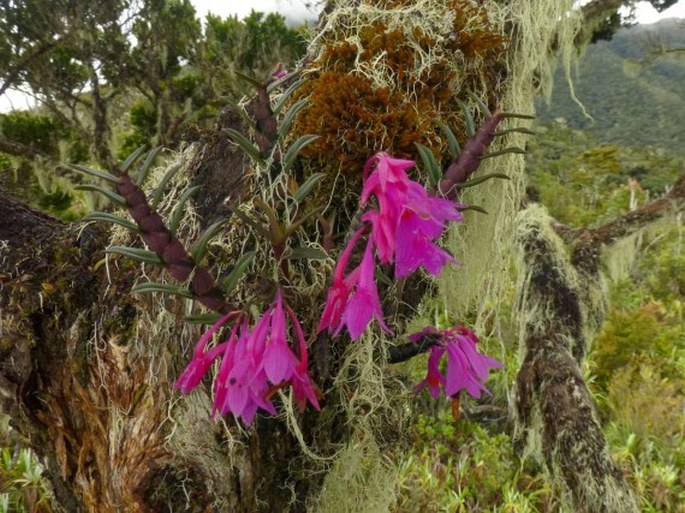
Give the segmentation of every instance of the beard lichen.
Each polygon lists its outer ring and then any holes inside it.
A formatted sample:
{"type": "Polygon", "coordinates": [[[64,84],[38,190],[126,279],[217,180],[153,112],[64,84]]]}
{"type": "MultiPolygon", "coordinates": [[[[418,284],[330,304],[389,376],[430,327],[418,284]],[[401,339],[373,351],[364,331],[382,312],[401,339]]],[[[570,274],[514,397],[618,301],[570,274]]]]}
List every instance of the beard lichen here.
{"type": "Polygon", "coordinates": [[[368,1],[349,6],[340,2],[326,18],[322,28],[311,42],[307,66],[303,71],[308,80],[297,93],[299,97],[308,97],[311,103],[298,115],[295,134],[315,133],[321,137],[303,151],[303,156],[342,168],[346,172],[358,174],[370,155],[382,149],[397,157],[416,158],[416,143],[426,144],[438,156],[445,154],[447,143],[438,123],[445,121],[463,141],[467,135],[459,101],[472,104],[471,94],[475,94],[493,106],[497,100],[508,40],[502,26],[492,21],[491,12],[501,9],[494,3],[481,7],[468,0],[368,1]]]}

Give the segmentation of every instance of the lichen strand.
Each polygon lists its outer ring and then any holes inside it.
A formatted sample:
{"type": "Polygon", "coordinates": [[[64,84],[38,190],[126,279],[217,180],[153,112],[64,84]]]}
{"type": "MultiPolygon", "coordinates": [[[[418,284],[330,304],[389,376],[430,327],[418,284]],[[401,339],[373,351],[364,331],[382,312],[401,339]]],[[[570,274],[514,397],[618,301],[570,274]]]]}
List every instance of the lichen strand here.
{"type": "Polygon", "coordinates": [[[313,57],[306,72],[309,79],[299,90],[295,98],[309,97],[311,104],[299,114],[292,137],[313,132],[321,137],[301,154],[319,162],[325,160],[347,172],[359,172],[371,151],[384,150],[398,157],[417,158],[416,142],[430,147],[437,157],[445,155],[447,145],[438,123],[446,122],[462,141],[467,138],[459,100],[471,105],[474,93],[494,107],[504,75],[504,60],[507,41],[500,26],[490,19],[487,10],[468,0],[453,0],[447,3],[430,0],[411,2],[400,0],[364,0],[353,8],[337,8],[312,46],[313,57]]]}

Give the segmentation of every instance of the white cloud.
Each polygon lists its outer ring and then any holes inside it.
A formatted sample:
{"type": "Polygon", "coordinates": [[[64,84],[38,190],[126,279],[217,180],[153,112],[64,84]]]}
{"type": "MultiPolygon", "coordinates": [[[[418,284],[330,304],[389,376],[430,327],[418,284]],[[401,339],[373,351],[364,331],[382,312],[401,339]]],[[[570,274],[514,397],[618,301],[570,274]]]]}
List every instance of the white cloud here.
{"type": "Polygon", "coordinates": [[[305,4],[305,0],[252,0],[240,2],[221,0],[191,0],[198,14],[202,19],[209,12],[222,17],[226,17],[230,15],[237,15],[240,20],[248,15],[252,9],[259,12],[279,12],[290,21],[301,21],[305,19],[316,19],[319,10],[314,8],[308,8],[305,4]]]}

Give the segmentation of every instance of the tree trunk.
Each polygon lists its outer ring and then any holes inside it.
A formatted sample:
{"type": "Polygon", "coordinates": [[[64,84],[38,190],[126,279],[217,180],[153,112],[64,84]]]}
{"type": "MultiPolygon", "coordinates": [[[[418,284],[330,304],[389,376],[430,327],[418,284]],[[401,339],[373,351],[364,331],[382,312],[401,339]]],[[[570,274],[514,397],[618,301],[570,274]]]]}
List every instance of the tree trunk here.
{"type": "Polygon", "coordinates": [[[599,261],[603,249],[663,218],[681,211],[685,202],[685,175],[679,179],[665,196],[597,228],[573,230],[554,222],[539,205],[531,205],[519,215],[517,242],[522,279],[519,285],[519,315],[522,332],[523,358],[515,389],[515,412],[517,423],[517,445],[519,452],[535,456],[562,482],[574,505],[574,511],[618,513],[638,510],[631,491],[611,458],[591,396],[583,380],[580,369],[592,338],[605,318],[607,297],[599,261]]]}
{"type": "MultiPolygon", "coordinates": [[[[32,210],[5,194],[0,197],[0,256],[1,295],[0,369],[3,409],[42,459],[59,504],[67,511],[119,512],[196,511],[386,511],[395,491],[388,462],[401,447],[402,422],[404,391],[381,372],[385,353],[372,344],[378,337],[348,345],[319,336],[313,349],[318,384],[327,395],[321,412],[296,413],[285,395],[279,403],[287,412],[276,417],[258,417],[246,431],[231,418],[211,420],[211,387],[206,383],[187,397],[180,398],[173,387],[201,331],[184,320],[184,316],[198,313],[190,300],[161,294],[130,294],[141,273],[140,265],[102,252],[109,245],[141,245],[133,237],[91,226],[67,225],[32,210]]],[[[300,234],[296,244],[315,243],[326,222],[337,228],[323,235],[343,239],[354,219],[361,180],[360,163],[380,149],[416,158],[415,143],[434,144],[435,154],[448,151],[435,120],[445,120],[461,135],[468,133],[456,100],[469,103],[474,94],[496,109],[503,96],[518,88],[531,89],[548,54],[538,48],[542,34],[550,42],[561,13],[549,11],[547,25],[538,30],[529,2],[492,3],[493,17],[471,2],[457,2],[456,28],[445,25],[455,12],[451,3],[427,0],[421,13],[394,8],[384,13],[366,1],[336,17],[346,6],[343,1],[329,12],[333,22],[320,24],[326,34],[312,41],[307,79],[317,82],[318,105],[297,118],[292,134],[281,134],[272,166],[250,163],[224,129],[237,127],[237,115],[223,115],[215,129],[197,135],[198,143],[179,158],[185,183],[202,186],[192,215],[181,216],[181,237],[196,237],[198,227],[257,196],[275,201],[282,190],[258,185],[280,173],[280,155],[311,127],[322,136],[292,168],[287,188],[297,190],[315,172],[329,173],[312,195],[337,215],[300,234]],[[425,20],[425,25],[403,34],[418,39],[405,46],[392,43],[410,22],[425,20]],[[415,82],[402,82],[396,91],[383,85],[396,76],[404,79],[415,71],[415,82]],[[363,37],[372,58],[348,46],[363,37]],[[351,112],[359,115],[345,126],[335,125],[351,112]],[[506,48],[505,26],[512,39],[506,48]],[[519,53],[536,51],[534,59],[519,53]]],[[[569,425],[575,434],[598,425],[576,367],[585,350],[580,331],[560,328],[586,322],[576,292],[551,307],[572,307],[555,324],[531,335],[519,387],[519,414],[524,424],[536,416],[549,420],[543,441],[549,453],[569,448],[567,434],[551,424],[549,392],[567,404],[569,425]]],[[[307,314],[305,330],[314,333],[327,282],[320,274],[330,271],[330,263],[303,265],[296,260],[285,262],[295,310],[307,314]]],[[[245,225],[232,218],[215,261],[217,274],[226,276],[243,250],[269,251],[233,225],[245,225]]],[[[256,302],[270,296],[272,281],[256,273],[241,281],[238,292],[256,302]]],[[[598,452],[597,472],[612,476],[618,490],[623,483],[604,463],[604,439],[596,429],[591,443],[580,447],[585,462],[598,452]]],[[[261,150],[274,148],[271,108],[254,124],[261,150]]],[[[164,273],[146,264],[143,274],[151,281],[162,281],[164,273]]],[[[531,109],[531,95],[521,102],[510,102],[509,107],[531,109]]],[[[571,468],[560,466],[572,491],[571,468]]],[[[496,209],[492,217],[511,216],[511,211],[496,209]]],[[[530,282],[550,283],[543,273],[530,282]]],[[[168,215],[175,200],[165,203],[168,215]]],[[[421,298],[410,297],[413,307],[421,298]]]]}

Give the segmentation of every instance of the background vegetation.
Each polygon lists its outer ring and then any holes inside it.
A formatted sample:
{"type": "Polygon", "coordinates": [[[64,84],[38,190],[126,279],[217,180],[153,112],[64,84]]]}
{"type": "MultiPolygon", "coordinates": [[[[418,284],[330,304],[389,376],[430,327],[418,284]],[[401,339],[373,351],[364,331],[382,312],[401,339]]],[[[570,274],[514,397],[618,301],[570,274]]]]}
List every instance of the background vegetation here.
{"type": "MultiPolygon", "coordinates": [[[[225,104],[236,101],[247,89],[237,72],[265,78],[278,61],[290,66],[304,54],[306,28],[289,29],[280,16],[254,13],[244,20],[209,16],[201,26],[188,2],[172,2],[159,11],[151,0],[133,7],[155,13],[142,22],[114,27],[106,21],[117,20],[128,4],[103,3],[115,12],[102,11],[87,54],[82,40],[70,38],[74,28],[65,26],[53,48],[39,26],[21,28],[26,33],[38,34],[32,42],[12,41],[10,24],[29,22],[19,10],[37,7],[4,2],[4,10],[16,9],[14,21],[6,19],[0,54],[7,64],[3,78],[29,88],[43,106],[30,112],[16,111],[0,115],[0,184],[43,210],[71,221],[92,207],[90,198],[74,189],[79,180],[56,164],[60,162],[107,162],[142,144],[162,144],[175,149],[196,131],[212,124],[225,104]],[[42,47],[50,46],[36,56],[35,66],[13,80],[12,74],[28,50],[42,47]],[[103,105],[98,105],[92,95],[100,85],[103,105]],[[116,75],[122,78],[101,85],[99,78],[116,75]],[[98,129],[98,115],[107,118],[105,130],[98,129]]],[[[601,224],[659,195],[684,171],[685,151],[680,141],[685,113],[685,60],[675,54],[650,56],[647,43],[656,41],[655,31],[670,45],[685,45],[682,26],[665,22],[650,29],[638,27],[618,32],[612,41],[592,45],[580,65],[574,89],[595,122],[585,119],[560,78],[549,108],[541,105],[541,119],[529,148],[529,197],[545,204],[554,218],[575,227],[601,224]]],[[[609,262],[619,259],[621,264],[606,269],[612,278],[612,308],[596,341],[585,371],[601,413],[613,453],[640,498],[643,511],[685,512],[685,322],[683,315],[685,260],[682,225],[676,224],[642,232],[616,255],[606,255],[609,262]]],[[[453,419],[446,401],[433,402],[420,393],[415,398],[418,409],[402,469],[402,485],[395,511],[442,511],[545,512],[560,511],[559,491],[552,489],[538,468],[516,459],[507,423],[508,391],[515,372],[516,333],[503,331],[501,340],[485,340],[484,345],[509,365],[488,383],[494,395],[482,402],[463,401],[461,418],[453,419]]],[[[0,511],[52,511],[49,490],[40,478],[41,466],[5,423],[0,428],[0,511]]],[[[415,362],[401,370],[421,380],[424,362],[415,362]]],[[[505,327],[511,312],[501,311],[505,327]]]]}

